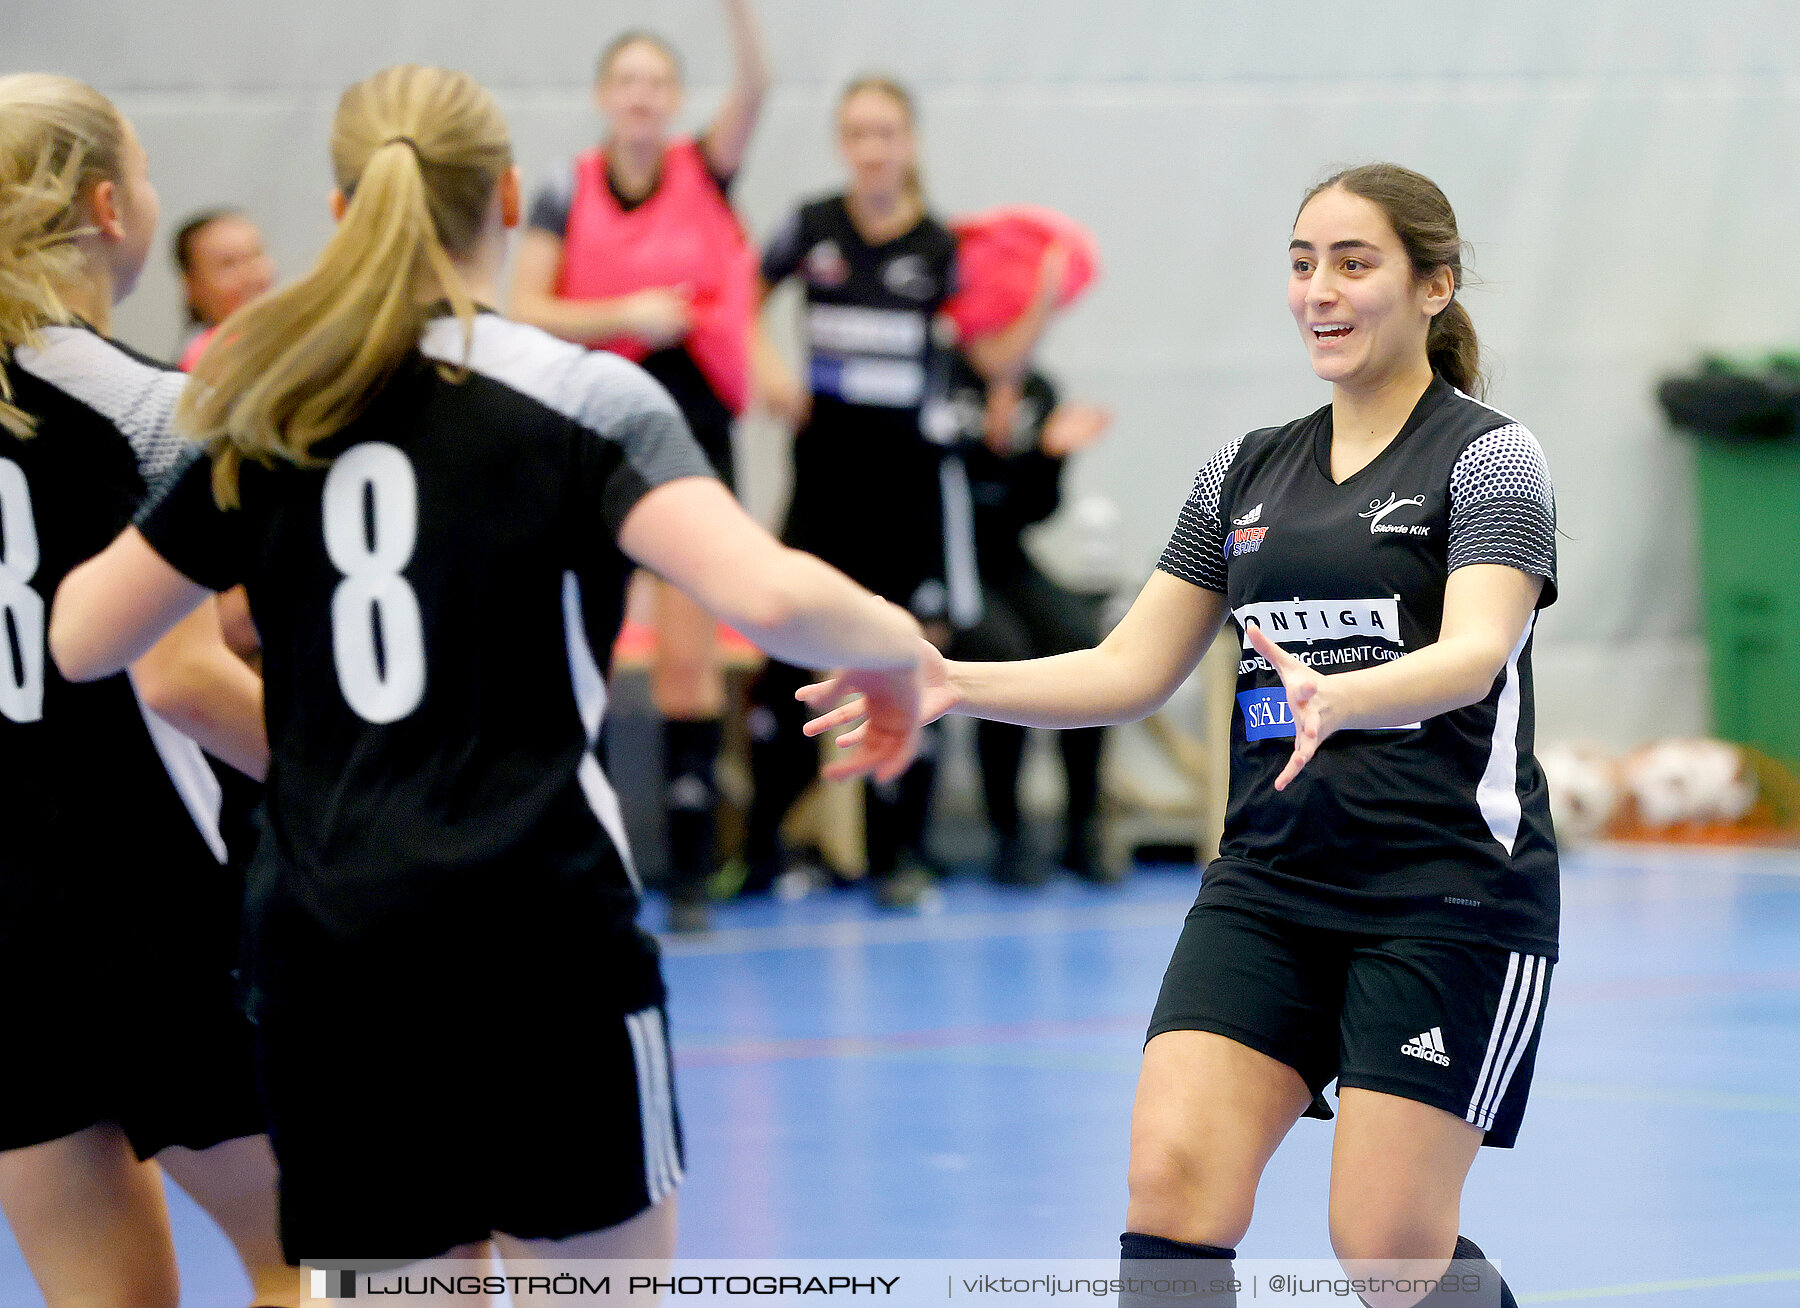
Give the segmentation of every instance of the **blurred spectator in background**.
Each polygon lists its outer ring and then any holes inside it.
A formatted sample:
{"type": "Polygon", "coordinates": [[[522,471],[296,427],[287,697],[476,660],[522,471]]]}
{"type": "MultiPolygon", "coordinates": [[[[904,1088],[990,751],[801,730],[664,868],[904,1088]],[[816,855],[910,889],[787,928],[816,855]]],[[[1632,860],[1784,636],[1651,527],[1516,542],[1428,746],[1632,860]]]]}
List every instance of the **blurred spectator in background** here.
{"type": "MultiPolygon", "coordinates": [[[[801,282],[806,370],[799,376],[769,347],[758,352],[760,389],[773,413],[794,425],[793,486],[782,538],[789,545],[818,555],[876,593],[913,611],[934,639],[948,639],[945,555],[939,479],[943,447],[926,439],[920,420],[943,359],[936,319],[954,287],[955,237],[929,211],[920,175],[913,96],[894,79],[873,73],[853,80],[837,99],[836,127],[846,186],[793,211],[762,254],[763,296],[791,277],[801,282]]],[[[748,817],[743,894],[767,894],[788,871],[779,833],[782,818],[818,773],[818,745],[802,732],[807,713],[793,692],[813,679],[811,671],[771,660],[750,690],[751,764],[757,787],[748,817]]],[[[864,800],[868,879],[880,905],[915,910],[927,901],[935,884],[924,849],[938,732],[928,728],[914,765],[895,783],[867,783],[864,800]]]]}
{"type": "Polygon", "coordinates": [[[172,256],[181,276],[187,317],[178,354],[179,368],[189,372],[218,326],[231,312],[272,287],[276,273],[258,228],[241,210],[224,207],[201,211],[185,219],[175,231],[172,256]]]}
{"type": "MultiPolygon", "coordinates": [[[[1055,513],[1061,501],[1060,479],[1067,456],[1100,440],[1111,424],[1111,412],[1090,403],[1060,403],[1054,386],[1040,371],[1028,371],[1022,382],[989,383],[959,354],[953,361],[949,394],[973,507],[973,528],[983,603],[980,620],[954,635],[950,651],[953,658],[976,661],[1023,660],[1089,648],[1100,641],[1099,610],[1105,597],[1080,594],[1064,588],[1038,568],[1022,545],[1022,532],[1055,513]]],[[[1048,879],[1049,863],[1031,848],[1022,828],[1018,789],[1026,728],[984,720],[977,723],[977,745],[986,808],[997,842],[990,875],[1000,884],[1033,885],[1048,879]]],[[[1111,881],[1118,875],[1102,861],[1096,824],[1103,727],[1057,732],[1068,792],[1059,865],[1090,881],[1111,881]]]]}
{"type": "MultiPolygon", "coordinates": [[[[732,426],[751,396],[750,343],[755,321],[755,252],[730,205],[729,194],[755,127],[770,75],[749,0],[724,0],[735,59],[734,80],[709,124],[696,140],[671,134],[683,97],[681,62],[670,44],[652,33],[633,29],[613,39],[600,56],[593,99],[606,124],[606,138],[553,175],[534,198],[514,270],[511,315],[572,342],[614,352],[638,362],[671,394],[708,459],[728,487],[735,487],[732,426]]],[[[715,775],[725,691],[713,619],[679,589],[661,584],[656,589],[657,640],[652,667],[652,698],[662,718],[671,931],[702,931],[709,926],[706,890],[714,865],[719,794],[715,775]]]]}

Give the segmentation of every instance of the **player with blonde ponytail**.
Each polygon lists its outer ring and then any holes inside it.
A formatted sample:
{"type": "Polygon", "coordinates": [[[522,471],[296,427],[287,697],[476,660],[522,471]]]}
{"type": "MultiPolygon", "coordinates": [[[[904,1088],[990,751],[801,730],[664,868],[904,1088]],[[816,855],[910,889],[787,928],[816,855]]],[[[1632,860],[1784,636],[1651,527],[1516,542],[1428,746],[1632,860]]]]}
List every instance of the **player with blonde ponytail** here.
{"type": "MultiPolygon", "coordinates": [[[[489,96],[469,78],[447,78],[430,69],[405,67],[351,88],[341,102],[331,141],[336,232],[309,274],[240,311],[194,367],[200,384],[189,391],[180,411],[182,426],[214,452],[215,489],[223,506],[237,503],[237,468],[244,458],[312,464],[311,447],[356,417],[368,398],[414,348],[434,309],[425,288],[435,287],[467,330],[477,306],[452,257],[470,257],[482,236],[481,206],[511,174],[512,153],[503,121],[489,96]]],[[[517,181],[509,181],[515,208],[517,181]]]]}
{"type": "Polygon", "coordinates": [[[15,1067],[0,1114],[0,1206],[48,1305],[175,1305],[179,1286],[159,1173],[167,1172],[218,1222],[237,1248],[261,1304],[295,1304],[299,1288],[276,1243],[274,1168],[255,1087],[251,1032],[233,997],[239,898],[218,831],[218,786],[191,736],[230,764],[259,777],[267,764],[259,681],[223,644],[216,607],[208,604],[122,673],[87,686],[65,682],[46,656],[46,609],[58,583],[75,565],[106,547],[181,448],[170,424],[183,379],[106,338],[113,305],[133,287],[153,237],[159,208],[134,131],[104,95],[65,76],[0,76],[0,607],[0,831],[0,989],[14,1001],[7,1032],[15,1067]]]}
{"type": "Polygon", "coordinates": [[[387,69],[344,94],[333,134],[339,230],[309,275],[231,317],[201,361],[185,416],[208,447],[116,543],[62,586],[50,644],[64,673],[83,679],[113,671],[212,592],[243,584],[263,642],[272,762],[249,928],[249,971],[273,1141],[281,1164],[281,1236],[289,1257],[400,1265],[495,1244],[506,1259],[672,1255],[683,1155],[667,1052],[664,990],[655,941],[637,927],[638,886],[616,796],[593,750],[605,709],[604,668],[633,568],[649,568],[779,656],[806,665],[845,664],[875,693],[880,728],[861,765],[892,777],[916,749],[918,624],[813,558],[782,547],[748,517],[716,478],[667,394],[636,365],[487,311],[521,205],[504,123],[490,95],[465,74],[410,66],[387,69]],[[347,1070],[326,1050],[358,1051],[347,1070]],[[472,1038],[488,1052],[463,1065],[472,1038]]]}

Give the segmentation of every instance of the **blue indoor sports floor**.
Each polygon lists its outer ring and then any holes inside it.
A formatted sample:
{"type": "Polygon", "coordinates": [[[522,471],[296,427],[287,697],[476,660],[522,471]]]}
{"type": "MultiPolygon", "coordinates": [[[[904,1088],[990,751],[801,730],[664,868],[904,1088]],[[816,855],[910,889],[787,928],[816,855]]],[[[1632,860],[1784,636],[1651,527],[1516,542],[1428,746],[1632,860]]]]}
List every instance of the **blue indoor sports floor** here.
{"type": "MultiPolygon", "coordinates": [[[[682,1193],[681,1253],[692,1256],[1113,1256],[1122,1223],[1128,1116],[1143,1026],[1196,879],[1192,871],[1144,871],[1113,891],[1066,883],[1031,892],[951,882],[940,914],[915,919],[876,915],[855,892],[725,909],[713,936],[670,943],[666,960],[690,1172],[682,1193]]],[[[1464,1228],[1502,1261],[1523,1304],[1601,1302],[1621,1308],[1800,1305],[1800,855],[1603,848],[1566,858],[1563,945],[1527,1125],[1516,1151],[1483,1151],[1467,1188],[1464,1228]]],[[[1301,1121],[1269,1168],[1243,1257],[1328,1257],[1325,1206],[1329,1126],[1301,1121]]],[[[182,1197],[173,1198],[188,1305],[236,1308],[245,1301],[223,1241],[182,1197]]],[[[0,1239],[0,1305],[38,1302],[14,1246],[0,1239]]]]}

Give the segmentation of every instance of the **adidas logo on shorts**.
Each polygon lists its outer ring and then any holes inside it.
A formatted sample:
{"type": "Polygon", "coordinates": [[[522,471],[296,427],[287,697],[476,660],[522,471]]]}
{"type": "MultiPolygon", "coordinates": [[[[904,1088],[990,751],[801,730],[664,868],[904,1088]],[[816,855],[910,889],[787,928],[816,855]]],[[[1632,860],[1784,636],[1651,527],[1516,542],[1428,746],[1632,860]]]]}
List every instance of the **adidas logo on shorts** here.
{"type": "Polygon", "coordinates": [[[1400,1050],[1404,1055],[1429,1061],[1445,1067],[1450,1066],[1450,1060],[1445,1051],[1440,1028],[1435,1027],[1402,1044],[1400,1050]]]}

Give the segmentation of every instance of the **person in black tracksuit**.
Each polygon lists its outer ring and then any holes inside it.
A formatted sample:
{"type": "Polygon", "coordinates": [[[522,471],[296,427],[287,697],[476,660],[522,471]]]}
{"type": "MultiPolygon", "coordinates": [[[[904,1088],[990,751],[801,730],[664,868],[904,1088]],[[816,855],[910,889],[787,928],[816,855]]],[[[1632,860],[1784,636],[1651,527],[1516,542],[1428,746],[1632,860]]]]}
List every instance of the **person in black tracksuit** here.
{"type": "MultiPolygon", "coordinates": [[[[1083,439],[1094,439],[1105,420],[1088,406],[1059,411],[1058,391],[1042,373],[1032,370],[1013,389],[1004,407],[990,404],[996,391],[960,353],[951,363],[947,400],[960,436],[956,451],[966,473],[982,602],[979,620],[955,631],[948,653],[961,660],[1019,660],[1085,649],[1099,640],[1098,597],[1074,594],[1044,574],[1021,545],[1022,532],[1055,514],[1061,502],[1061,478],[1069,450],[1045,434],[1059,413],[1083,427],[1083,439]]],[[[1043,881],[1047,869],[1025,848],[1017,792],[1026,730],[1012,723],[979,721],[976,739],[988,819],[998,839],[991,875],[1001,883],[1032,884],[1043,881]]],[[[1066,786],[1066,806],[1059,864],[1087,880],[1107,880],[1095,830],[1104,727],[1058,732],[1066,786]]]]}
{"type": "Polygon", "coordinates": [[[70,680],[106,677],[211,592],[243,585],[263,644],[270,763],[265,826],[247,893],[248,979],[271,1136],[281,1167],[281,1240],[291,1262],[354,1258],[405,1264],[495,1239],[505,1258],[671,1256],[684,1162],[666,1035],[665,994],[656,941],[636,925],[640,894],[617,798],[594,751],[606,706],[605,672],[633,569],[650,567],[779,656],[862,667],[891,709],[891,731],[865,761],[889,775],[906,766],[916,739],[918,623],[833,570],[772,540],[720,485],[669,396],[638,366],[476,307],[491,294],[521,205],[508,133],[492,97],[464,74],[403,65],[346,91],[333,129],[339,229],[312,272],[242,312],[202,360],[180,420],[203,443],[109,548],[72,573],[58,594],[49,645],[70,680]],[[506,1033],[493,1057],[465,1059],[470,1033],[506,1033]]]}
{"type": "MultiPolygon", "coordinates": [[[[1322,1092],[1339,1083],[1329,1226],[1339,1259],[1409,1285],[1366,1288],[1374,1308],[1514,1302],[1478,1248],[1458,1234],[1461,1189],[1480,1146],[1512,1147],[1524,1113],[1558,945],[1558,863],[1543,774],[1536,762],[1530,649],[1537,611],[1556,599],[1555,501],[1542,450],[1523,424],[1480,401],[1477,336],[1459,300],[1462,245],[1448,200],[1426,177],[1389,163],[1337,173],[1306,196],[1291,232],[1289,305],[1317,376],[1332,383],[1332,403],[1300,419],[1230,441],[1203,465],[1158,568],[1128,614],[1097,649],[1019,664],[947,663],[927,653],[925,717],[952,710],[1027,725],[1071,727],[1143,717],[1189,674],[1223,625],[1242,646],[1230,743],[1231,779],[1224,838],[1183,927],[1150,1023],[1133,1118],[1121,1302],[1161,1302],[1137,1280],[1160,1260],[1181,1260],[1198,1290],[1185,1303],[1236,1304],[1230,1261],[1247,1227],[1264,1165],[1299,1116],[1331,1117],[1322,1092]],[[1450,1265],[1455,1284],[1432,1283],[1450,1265]]],[[[811,731],[854,721],[855,700],[821,714],[811,731]]],[[[807,695],[827,705],[839,688],[826,681],[807,695]]]]}
{"type": "MultiPolygon", "coordinates": [[[[927,624],[942,624],[955,597],[947,591],[941,485],[943,449],[924,434],[923,417],[941,387],[947,356],[937,340],[937,314],[954,289],[954,237],[926,209],[915,172],[911,100],[902,88],[882,77],[854,82],[839,100],[840,143],[851,171],[849,190],[802,206],[780,229],[762,256],[764,293],[791,276],[803,278],[808,372],[802,387],[764,354],[764,389],[774,411],[795,422],[793,490],[781,539],[827,560],[870,589],[910,609],[927,624]]],[[[804,714],[792,693],[811,679],[806,670],[772,661],[752,687],[750,720],[756,793],[748,819],[745,893],[766,893],[782,870],[779,827],[786,812],[817,771],[817,749],[802,733],[804,714]]],[[[869,876],[884,904],[913,907],[930,884],[920,863],[934,770],[929,744],[912,770],[898,785],[871,784],[865,793],[869,876]]]]}

